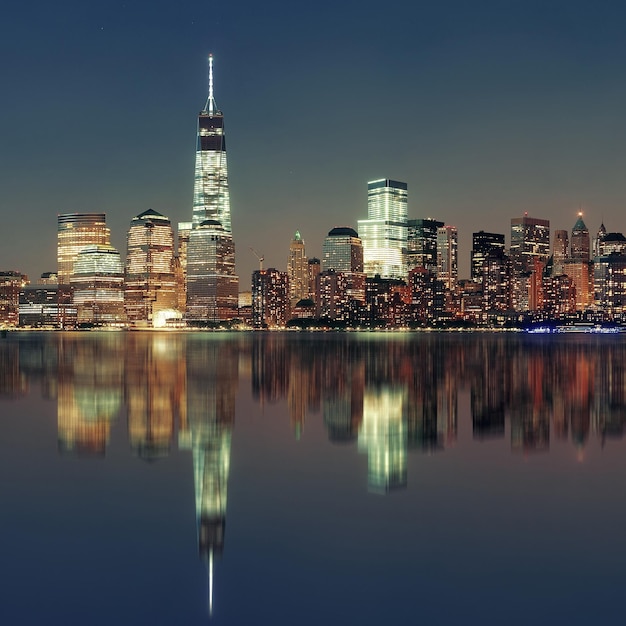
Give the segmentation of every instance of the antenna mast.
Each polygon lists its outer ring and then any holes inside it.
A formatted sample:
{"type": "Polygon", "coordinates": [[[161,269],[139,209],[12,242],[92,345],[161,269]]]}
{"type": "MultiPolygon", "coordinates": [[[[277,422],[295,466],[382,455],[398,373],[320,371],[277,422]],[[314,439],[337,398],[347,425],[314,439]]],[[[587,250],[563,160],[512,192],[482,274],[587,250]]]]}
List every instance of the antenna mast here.
{"type": "Polygon", "coordinates": [[[211,116],[214,112],[214,107],[213,84],[213,55],[209,53],[209,84],[208,107],[208,111],[211,116]]]}

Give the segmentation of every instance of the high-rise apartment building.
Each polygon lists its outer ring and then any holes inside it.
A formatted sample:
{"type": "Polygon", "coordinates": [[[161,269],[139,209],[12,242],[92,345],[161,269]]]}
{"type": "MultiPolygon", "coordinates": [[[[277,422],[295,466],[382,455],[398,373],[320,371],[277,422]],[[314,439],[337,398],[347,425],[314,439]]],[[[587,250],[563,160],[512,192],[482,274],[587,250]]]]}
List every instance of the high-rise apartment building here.
{"type": "Polygon", "coordinates": [[[300,232],[296,231],[293,239],[290,244],[287,270],[289,281],[289,290],[291,307],[294,308],[298,301],[309,297],[309,286],[308,263],[305,251],[305,243],[301,236],[300,232]]]}
{"type": "Polygon", "coordinates": [[[435,271],[437,264],[437,229],[444,226],[444,222],[429,218],[420,218],[418,219],[408,220],[407,241],[407,267],[409,271],[414,268],[423,268],[435,271]]]}
{"type": "Polygon", "coordinates": [[[505,245],[505,238],[504,234],[491,233],[482,231],[473,233],[472,240],[471,263],[471,280],[478,283],[482,282],[483,272],[483,266],[488,256],[493,253],[497,254],[504,253],[505,245]]]}
{"type": "Polygon", "coordinates": [[[406,279],[406,257],[408,232],[407,221],[407,205],[408,187],[406,183],[387,179],[368,182],[368,219],[358,221],[358,229],[363,243],[365,272],[369,276],[379,275],[384,278],[395,278],[406,279]]]}
{"type": "Polygon", "coordinates": [[[252,323],[255,328],[269,328],[284,327],[289,318],[289,280],[286,272],[281,272],[273,268],[258,270],[252,273],[252,323]]]}
{"type": "Polygon", "coordinates": [[[170,219],[150,208],[132,219],[127,236],[127,251],[125,273],[125,308],[128,321],[141,324],[164,326],[166,316],[173,317],[173,312],[177,307],[177,286],[174,271],[174,238],[170,219]]]}
{"type": "Polygon", "coordinates": [[[572,230],[571,245],[571,258],[580,261],[590,261],[590,238],[589,231],[584,222],[582,216],[582,212],[579,212],[577,220],[572,230]]]}
{"type": "Polygon", "coordinates": [[[217,107],[213,93],[213,58],[209,56],[209,94],[205,106],[198,116],[198,123],[192,225],[187,248],[186,273],[187,298],[186,317],[190,320],[220,321],[237,316],[238,278],[235,272],[235,249],[232,234],[223,113],[217,107]]]}
{"type": "Polygon", "coordinates": [[[550,220],[531,218],[526,213],[523,217],[511,219],[511,232],[510,255],[512,260],[514,273],[518,275],[524,272],[530,272],[533,268],[535,259],[545,262],[548,258],[550,253],[550,220]]]}

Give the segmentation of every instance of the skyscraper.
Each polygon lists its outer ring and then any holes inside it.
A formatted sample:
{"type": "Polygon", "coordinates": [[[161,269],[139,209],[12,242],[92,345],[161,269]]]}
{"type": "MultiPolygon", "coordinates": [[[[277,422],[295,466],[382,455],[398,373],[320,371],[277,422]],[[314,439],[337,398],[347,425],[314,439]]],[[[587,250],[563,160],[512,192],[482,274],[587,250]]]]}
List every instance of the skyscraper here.
{"type": "Polygon", "coordinates": [[[110,245],[110,231],[106,224],[105,213],[71,213],[69,214],[59,214],[57,219],[58,223],[57,257],[58,261],[58,283],[60,288],[69,286],[75,261],[80,251],[89,246],[110,245]]]}
{"type": "Polygon", "coordinates": [[[452,291],[455,288],[458,275],[458,235],[456,227],[452,226],[445,226],[437,229],[437,279],[443,282],[445,288],[452,291]]]}
{"type": "Polygon", "coordinates": [[[72,300],[77,309],[77,320],[79,324],[107,325],[114,324],[119,324],[125,321],[124,306],[124,272],[119,252],[110,245],[99,245],[84,248],[77,256],[71,278],[72,300]]]}
{"type": "Polygon", "coordinates": [[[408,187],[406,183],[387,179],[381,179],[374,181],[368,182],[368,219],[358,221],[358,229],[363,243],[365,271],[368,276],[379,275],[384,278],[395,278],[406,279],[407,221],[407,203],[408,187]]]}
{"type": "Polygon", "coordinates": [[[555,276],[562,274],[565,261],[569,256],[569,238],[567,230],[556,230],[554,235],[553,248],[553,255],[552,274],[555,276]]]}
{"type": "Polygon", "coordinates": [[[209,94],[205,106],[198,116],[198,124],[192,222],[187,251],[186,273],[187,298],[186,317],[191,320],[220,321],[237,316],[238,288],[238,277],[235,272],[235,249],[232,236],[223,113],[217,109],[213,93],[213,59],[211,54],[209,58],[209,94]]]}
{"type": "Polygon", "coordinates": [[[222,225],[225,233],[231,233],[231,222],[227,162],[223,114],[217,107],[213,93],[213,56],[209,55],[209,93],[205,106],[198,116],[197,142],[196,151],[193,206],[193,225],[197,226],[207,219],[219,221],[222,225]]]}
{"type": "Polygon", "coordinates": [[[289,281],[287,272],[281,272],[273,268],[263,270],[255,270],[252,275],[252,318],[253,326],[257,328],[271,328],[284,327],[289,318],[289,298],[288,289],[289,281]]]}
{"type": "Polygon", "coordinates": [[[132,219],[127,236],[127,251],[125,273],[125,307],[128,321],[162,326],[165,321],[162,317],[177,308],[177,288],[174,272],[174,240],[170,219],[150,208],[132,219]]]}
{"type": "Polygon", "coordinates": [[[337,227],[330,230],[324,241],[323,247],[322,272],[332,271],[341,273],[345,276],[346,296],[348,300],[356,300],[363,302],[365,298],[364,249],[361,240],[356,231],[348,227],[337,227]]]}
{"type": "Polygon", "coordinates": [[[215,220],[206,220],[191,231],[189,240],[187,264],[187,301],[186,316],[188,320],[216,322],[233,318],[237,315],[238,305],[238,278],[235,274],[235,253],[232,235],[225,232],[221,224],[215,220]]]}
{"type": "Polygon", "coordinates": [[[590,257],[590,238],[589,231],[582,218],[582,212],[578,212],[578,218],[572,230],[571,245],[571,258],[576,260],[585,261],[589,261],[590,257]]]}
{"type": "Polygon", "coordinates": [[[300,232],[296,231],[290,245],[289,251],[288,266],[289,290],[291,307],[294,308],[298,301],[308,297],[308,264],[305,252],[305,243],[301,236],[300,232]]]}
{"type": "Polygon", "coordinates": [[[408,270],[415,268],[423,268],[435,271],[437,262],[437,229],[444,226],[444,222],[429,218],[420,218],[418,219],[408,220],[407,243],[407,266],[408,270]]]}
{"type": "Polygon", "coordinates": [[[511,218],[511,235],[510,256],[512,260],[514,273],[518,275],[533,270],[534,258],[544,262],[548,259],[550,250],[550,224],[549,220],[533,218],[525,214],[522,218],[511,218]]]}
{"type": "Polygon", "coordinates": [[[471,254],[471,279],[475,282],[482,282],[483,276],[483,266],[487,256],[491,253],[504,253],[505,241],[504,234],[489,233],[481,230],[481,231],[473,233],[472,242],[473,242],[471,254]]]}

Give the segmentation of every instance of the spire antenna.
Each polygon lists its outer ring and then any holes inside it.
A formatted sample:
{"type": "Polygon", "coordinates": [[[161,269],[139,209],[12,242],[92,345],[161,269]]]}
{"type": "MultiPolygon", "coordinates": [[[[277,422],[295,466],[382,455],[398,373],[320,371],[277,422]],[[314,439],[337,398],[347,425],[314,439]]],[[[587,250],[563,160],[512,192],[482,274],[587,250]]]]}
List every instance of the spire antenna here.
{"type": "Polygon", "coordinates": [[[208,104],[208,108],[209,114],[213,114],[214,110],[214,106],[213,83],[213,55],[209,53],[209,87],[208,104]]]}

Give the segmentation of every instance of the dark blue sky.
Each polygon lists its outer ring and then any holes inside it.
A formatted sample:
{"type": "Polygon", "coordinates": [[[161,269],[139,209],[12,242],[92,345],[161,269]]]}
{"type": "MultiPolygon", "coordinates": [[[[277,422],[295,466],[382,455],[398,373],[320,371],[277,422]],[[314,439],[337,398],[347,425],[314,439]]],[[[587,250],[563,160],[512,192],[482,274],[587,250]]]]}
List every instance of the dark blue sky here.
{"type": "Polygon", "coordinates": [[[608,230],[626,231],[626,127],[625,123],[626,7],[620,2],[526,0],[413,2],[262,2],[137,1],[88,3],[68,0],[52,3],[37,0],[5,7],[0,25],[1,110],[0,123],[0,209],[4,224],[0,269],[19,269],[34,277],[56,267],[56,216],[58,212],[106,211],[114,245],[124,254],[129,219],[150,207],[168,215],[174,223],[191,219],[196,117],[206,98],[208,52],[214,52],[216,101],[226,116],[233,225],[242,290],[248,287],[250,273],[258,264],[249,246],[265,254],[267,265],[285,269],[290,238],[297,228],[303,233],[309,255],[319,255],[325,233],[336,225],[353,225],[366,214],[366,181],[389,176],[409,183],[409,217],[435,217],[459,227],[461,275],[467,275],[472,231],[482,229],[508,233],[511,218],[524,213],[550,219],[552,228],[572,228],[580,205],[591,232],[604,220],[608,230]]]}

